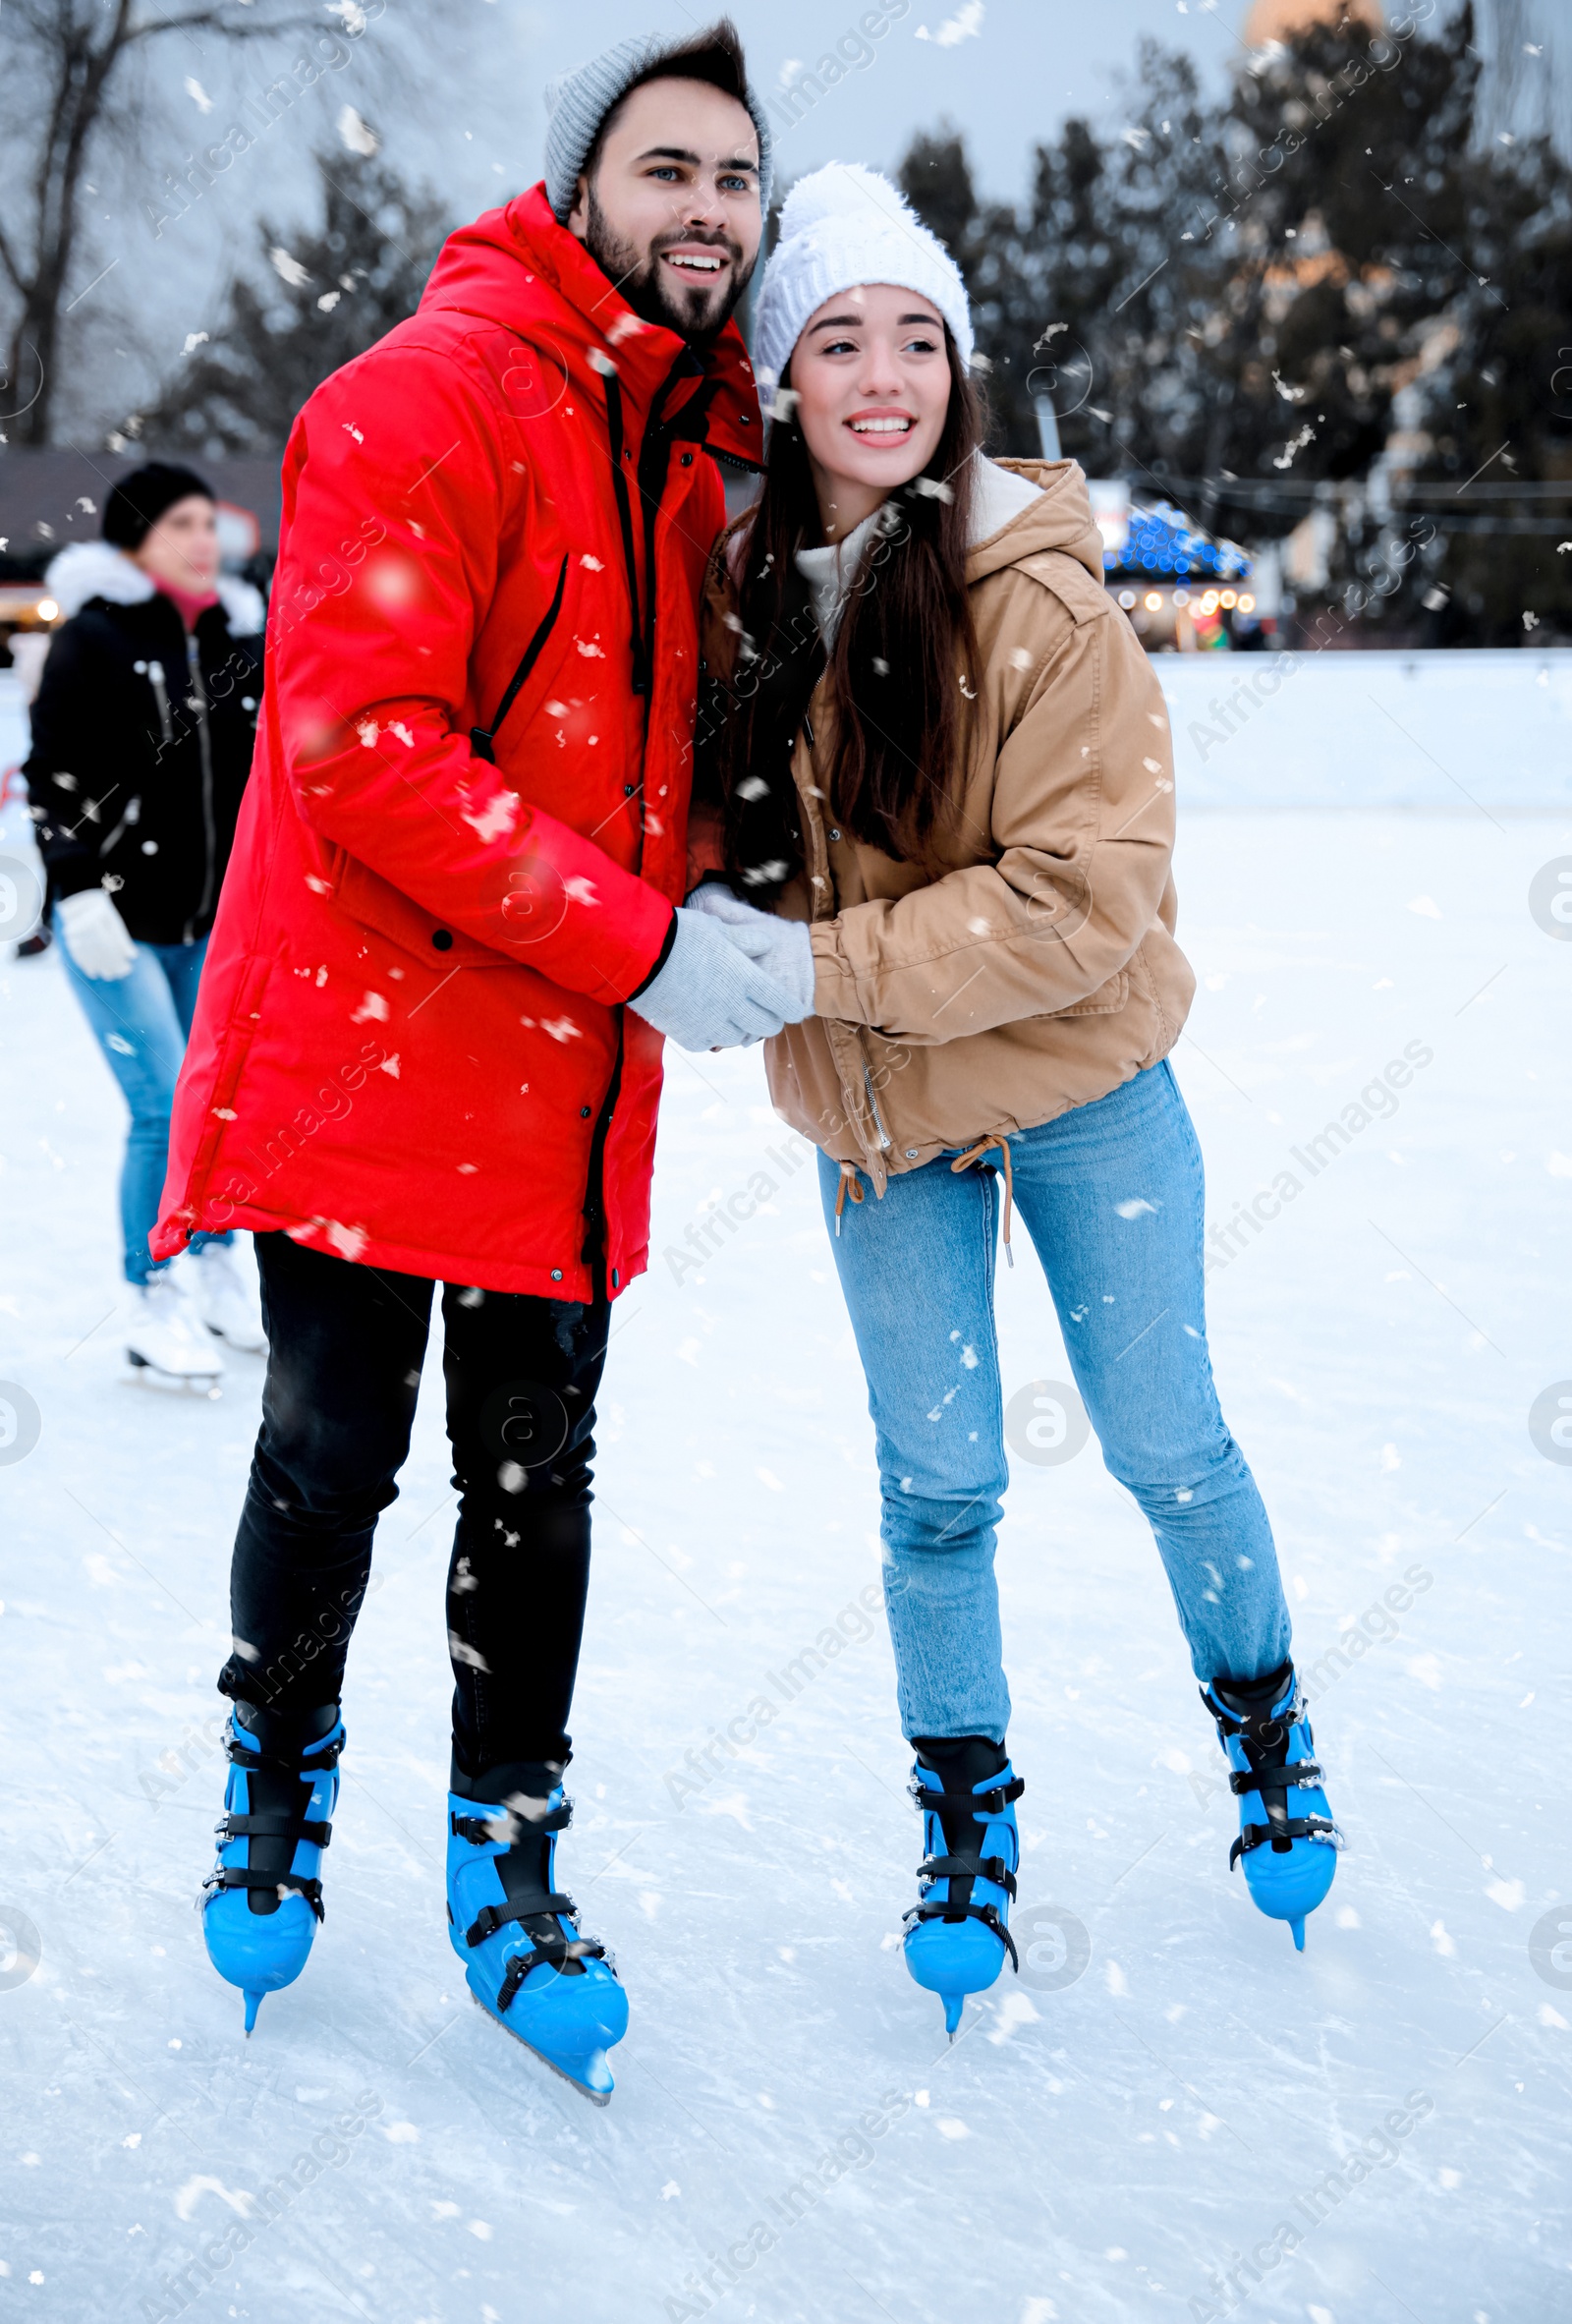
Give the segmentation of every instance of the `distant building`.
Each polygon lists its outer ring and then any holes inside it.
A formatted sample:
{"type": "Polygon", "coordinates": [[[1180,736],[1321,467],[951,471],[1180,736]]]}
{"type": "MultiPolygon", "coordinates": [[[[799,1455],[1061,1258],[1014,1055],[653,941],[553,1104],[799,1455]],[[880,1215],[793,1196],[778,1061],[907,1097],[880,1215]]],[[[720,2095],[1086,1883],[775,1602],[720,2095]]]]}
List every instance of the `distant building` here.
{"type": "Polygon", "coordinates": [[[148,458],[172,457],[194,467],[235,516],[226,528],[225,560],[239,564],[252,554],[276,550],[281,507],[279,460],[251,456],[187,459],[186,454],[168,454],[160,447],[137,447],[135,454],[86,453],[75,448],[0,447],[0,581],[39,577],[50,557],[71,540],[98,538],[104,501],[116,481],[148,458]]]}
{"type": "Polygon", "coordinates": [[[1334,28],[1345,24],[1377,35],[1384,30],[1384,16],[1378,0],[1253,0],[1242,34],[1249,47],[1261,47],[1272,41],[1285,41],[1319,25],[1334,28]]]}

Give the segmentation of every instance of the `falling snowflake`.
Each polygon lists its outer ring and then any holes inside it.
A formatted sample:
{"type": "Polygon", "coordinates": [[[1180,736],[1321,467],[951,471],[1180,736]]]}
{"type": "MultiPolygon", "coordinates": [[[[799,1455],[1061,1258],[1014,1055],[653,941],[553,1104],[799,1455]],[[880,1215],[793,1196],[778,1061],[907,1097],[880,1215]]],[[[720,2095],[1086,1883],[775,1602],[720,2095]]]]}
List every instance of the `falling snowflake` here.
{"type": "Polygon", "coordinates": [[[517,794],[500,787],[478,814],[464,812],[463,819],[485,845],[510,833],[514,827],[520,804],[517,794]]]}
{"type": "Polygon", "coordinates": [[[185,90],[204,116],[214,109],[214,101],[207,93],[199,82],[193,77],[187,76],[184,82],[185,90]]]}
{"type": "Polygon", "coordinates": [[[268,253],[270,261],[283,281],[291,287],[304,287],[311,278],[303,264],[281,246],[273,246],[268,253]]]}
{"type": "Polygon", "coordinates": [[[1285,470],[1292,466],[1297,454],[1316,438],[1316,427],[1307,423],[1286,444],[1282,453],[1274,458],[1272,464],[1277,470],[1285,470]]]}
{"type": "Polygon", "coordinates": [[[369,158],[379,150],[380,139],[354,107],[347,103],[341,107],[336,120],[336,127],[341,141],[347,149],[363,157],[369,158]]]}

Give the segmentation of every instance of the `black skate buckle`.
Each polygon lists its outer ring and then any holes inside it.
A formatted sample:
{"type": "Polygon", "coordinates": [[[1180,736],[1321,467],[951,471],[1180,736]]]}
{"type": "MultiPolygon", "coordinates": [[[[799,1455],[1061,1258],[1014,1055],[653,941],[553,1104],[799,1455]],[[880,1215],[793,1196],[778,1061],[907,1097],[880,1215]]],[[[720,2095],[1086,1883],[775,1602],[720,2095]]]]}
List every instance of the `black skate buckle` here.
{"type": "Polygon", "coordinates": [[[607,1957],[605,1949],[596,1939],[576,1936],[571,1939],[538,1941],[526,1953],[513,1956],[508,1962],[498,1994],[497,2007],[499,2012],[506,2012],[531,1971],[543,1963],[555,1966],[560,1971],[566,1962],[607,1957]]]}
{"type": "Polygon", "coordinates": [[[450,1834],[475,1846],[508,1848],[531,1837],[563,1832],[571,1825],[574,1809],[573,1799],[564,1797],[562,1805],[534,1819],[504,1805],[500,1817],[465,1815],[450,1810],[450,1834]],[[493,1825],[502,1825],[502,1837],[493,1829],[493,1825]]]}
{"type": "Polygon", "coordinates": [[[1020,1974],[1017,1950],[1009,1930],[993,1903],[957,1905],[926,1899],[902,1915],[905,1923],[944,1920],[956,1926],[967,1918],[974,1918],[984,1924],[1000,1939],[1009,1956],[1013,1973],[1020,1974]]]}
{"type": "Polygon", "coordinates": [[[326,1920],[320,1881],[287,1872],[275,1875],[236,1866],[218,1866],[203,1883],[203,1892],[236,1889],[276,1892],[281,1896],[287,1891],[305,1897],[318,1922],[326,1920]]]}
{"type": "Polygon", "coordinates": [[[244,1772],[269,1767],[301,1778],[336,1768],[346,1739],[342,1735],[323,1747],[306,1744],[298,1755],[263,1750],[243,1727],[238,1729],[233,1720],[224,1734],[223,1745],[227,1758],[244,1772]]]}
{"type": "Polygon", "coordinates": [[[1272,1717],[1257,1710],[1235,1713],[1215,1701],[1209,1685],[1199,1689],[1205,1707],[1216,1726],[1223,1741],[1236,1736],[1243,1742],[1267,1749],[1276,1748],[1286,1741],[1288,1730],[1306,1717],[1309,1707],[1296,1671],[1291,1677],[1288,1701],[1281,1712],[1272,1717]]]}
{"type": "Polygon", "coordinates": [[[922,1813],[964,1815],[977,1817],[997,1816],[1025,1792],[1024,1780],[1018,1777],[984,1790],[969,1792],[950,1792],[926,1789],[915,1776],[906,1787],[922,1813]]]}
{"type": "Polygon", "coordinates": [[[243,1838],[268,1838],[308,1843],[322,1849],[330,1844],[332,1826],[326,1821],[297,1821],[284,1814],[243,1816],[227,1813],[213,1828],[221,1845],[243,1838]]]}
{"type": "Polygon", "coordinates": [[[487,1939],[502,1927],[539,1917],[565,1917],[577,1923],[577,1909],[570,1896],[556,1893],[538,1893],[521,1898],[501,1906],[490,1904],[481,1906],[475,1921],[466,1932],[466,1942],[472,1949],[487,1939]]]}
{"type": "Polygon", "coordinates": [[[994,1856],[980,1859],[945,1855],[926,1859],[918,1869],[919,1880],[931,1883],[941,1879],[981,1878],[1002,1889],[1013,1901],[1017,1895],[1017,1879],[1002,1857],[994,1856]]]}
{"type": "Polygon", "coordinates": [[[1346,1841],[1339,1827],[1328,1819],[1313,1815],[1302,1818],[1283,1819],[1268,1825],[1247,1825],[1231,1845],[1228,1869],[1233,1870],[1245,1854],[1265,1843],[1278,1841],[1290,1842],[1303,1837],[1340,1849],[1346,1846],[1346,1841]]]}

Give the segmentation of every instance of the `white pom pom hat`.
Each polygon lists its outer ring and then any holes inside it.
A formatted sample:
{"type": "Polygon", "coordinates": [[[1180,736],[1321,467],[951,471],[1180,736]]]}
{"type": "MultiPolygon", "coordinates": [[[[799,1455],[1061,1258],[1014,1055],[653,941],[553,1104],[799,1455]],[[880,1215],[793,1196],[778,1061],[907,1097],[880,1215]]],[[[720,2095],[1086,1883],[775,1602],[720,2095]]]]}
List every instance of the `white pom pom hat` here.
{"type": "Polygon", "coordinates": [[[755,311],[753,364],[767,407],[807,321],[828,299],[857,286],[883,283],[910,290],[931,301],[949,327],[964,365],[970,367],[975,349],[969,304],[960,271],[940,241],[923,224],[898,188],[880,174],[857,164],[833,162],[796,183],[783,207],[780,240],[765,269],[755,311]]]}

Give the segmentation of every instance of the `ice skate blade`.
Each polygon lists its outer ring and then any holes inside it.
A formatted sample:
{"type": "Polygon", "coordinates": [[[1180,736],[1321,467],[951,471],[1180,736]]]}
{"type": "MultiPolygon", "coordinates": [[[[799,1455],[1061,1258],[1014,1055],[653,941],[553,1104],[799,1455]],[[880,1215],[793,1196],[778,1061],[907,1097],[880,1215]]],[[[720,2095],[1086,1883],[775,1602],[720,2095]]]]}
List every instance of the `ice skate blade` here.
{"type": "Polygon", "coordinates": [[[204,1321],[203,1329],[228,1352],[265,1357],[268,1352],[268,1343],[265,1338],[258,1341],[235,1337],[217,1326],[204,1321]]]}
{"type": "Polygon", "coordinates": [[[181,1375],[164,1372],[134,1351],[127,1349],[128,1371],[121,1377],[124,1385],[169,1394],[195,1396],[202,1400],[218,1400],[221,1395],[222,1373],[181,1375]]]}
{"type": "Polygon", "coordinates": [[[1302,1954],[1305,1948],[1305,1916],[1290,1919],[1289,1924],[1296,1951],[1302,1954]]]}
{"type": "Polygon", "coordinates": [[[485,2006],[471,1989],[471,1999],[490,2020],[578,2093],[599,2108],[608,2107],[613,2090],[603,2092],[595,2091],[567,2071],[542,2051],[520,2035],[501,2017],[485,2006]]]}
{"type": "Polygon", "coordinates": [[[261,2002],[264,1997],[263,1991],[242,1990],[245,2006],[245,2036],[249,2039],[253,2033],[261,2002]]]}
{"type": "Polygon", "coordinates": [[[941,1997],[944,2007],[946,2031],[950,2042],[954,2042],[964,2010],[966,1995],[945,1995],[941,1997]]]}

